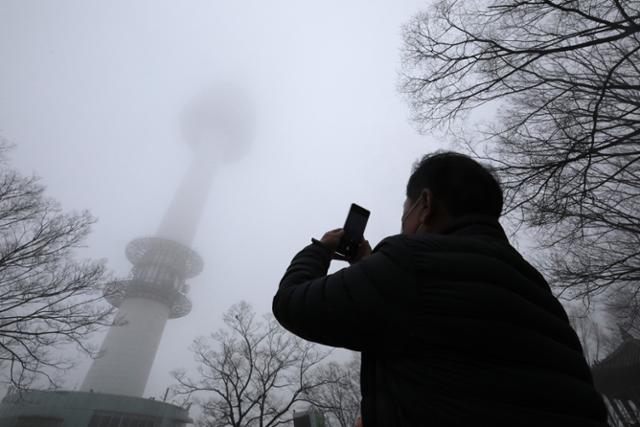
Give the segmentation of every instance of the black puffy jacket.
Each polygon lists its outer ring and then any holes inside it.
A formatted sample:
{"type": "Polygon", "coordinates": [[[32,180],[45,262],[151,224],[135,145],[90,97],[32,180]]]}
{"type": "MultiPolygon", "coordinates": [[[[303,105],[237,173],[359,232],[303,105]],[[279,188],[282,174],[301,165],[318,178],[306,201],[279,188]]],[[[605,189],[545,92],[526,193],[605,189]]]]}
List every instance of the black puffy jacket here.
{"type": "Polygon", "coordinates": [[[606,427],[606,410],[601,398],[594,389],[590,372],[578,340],[561,305],[552,294],[544,278],[511,247],[498,221],[481,216],[458,219],[445,233],[389,237],[383,240],[366,259],[327,276],[331,253],[320,244],[311,244],[296,255],[283,278],[273,301],[273,313],[284,327],[298,336],[317,343],[359,351],[362,356],[361,381],[363,426],[523,426],[606,427]]]}

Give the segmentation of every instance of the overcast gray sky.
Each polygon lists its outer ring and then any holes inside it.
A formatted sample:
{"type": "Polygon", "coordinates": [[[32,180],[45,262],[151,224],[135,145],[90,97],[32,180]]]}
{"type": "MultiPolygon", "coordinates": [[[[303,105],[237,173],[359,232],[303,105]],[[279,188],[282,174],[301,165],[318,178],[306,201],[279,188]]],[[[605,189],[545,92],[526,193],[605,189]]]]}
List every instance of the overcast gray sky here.
{"type": "MultiPolygon", "coordinates": [[[[249,95],[255,106],[255,134],[250,151],[240,161],[218,167],[193,247],[205,260],[204,272],[190,281],[193,311],[186,317],[168,322],[145,395],[160,395],[171,382],[169,370],[193,365],[188,346],[196,336],[219,328],[223,311],[244,298],[260,313],[270,311],[271,298],[291,257],[314,237],[342,225],[351,201],[372,210],[366,237],[374,244],[385,236],[399,232],[404,188],[413,160],[440,147],[436,141],[416,133],[409,122],[409,111],[395,90],[400,61],[401,25],[427,4],[415,0],[231,1],[57,1],[0,0],[0,134],[17,146],[11,154],[13,165],[22,172],[41,175],[50,195],[60,201],[67,210],[88,209],[99,218],[82,256],[106,258],[114,274],[125,277],[131,268],[123,253],[129,240],[154,233],[191,159],[191,152],[179,132],[179,114],[196,94],[220,82],[232,82],[249,95]]],[[[68,388],[78,386],[90,364],[85,360],[70,377],[68,388]]]]}

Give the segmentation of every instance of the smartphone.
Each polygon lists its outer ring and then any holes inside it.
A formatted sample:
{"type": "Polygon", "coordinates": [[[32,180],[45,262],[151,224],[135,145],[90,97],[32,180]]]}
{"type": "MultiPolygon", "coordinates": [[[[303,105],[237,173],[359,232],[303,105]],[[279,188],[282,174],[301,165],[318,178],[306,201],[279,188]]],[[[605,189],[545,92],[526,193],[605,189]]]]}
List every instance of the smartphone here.
{"type": "Polygon", "coordinates": [[[353,258],[357,253],[359,245],[363,240],[363,236],[370,213],[368,210],[356,204],[352,204],[343,228],[344,230],[344,234],[340,241],[339,245],[336,252],[346,258],[353,258]]]}

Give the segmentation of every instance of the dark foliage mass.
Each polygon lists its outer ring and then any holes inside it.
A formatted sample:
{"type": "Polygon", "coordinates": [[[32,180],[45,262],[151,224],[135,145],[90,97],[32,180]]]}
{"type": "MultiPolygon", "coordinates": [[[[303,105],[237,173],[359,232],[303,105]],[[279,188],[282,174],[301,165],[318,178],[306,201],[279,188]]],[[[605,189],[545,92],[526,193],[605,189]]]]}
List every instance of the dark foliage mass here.
{"type": "Polygon", "coordinates": [[[470,113],[489,105],[498,109],[493,118],[463,138],[470,148],[496,166],[505,186],[507,211],[522,224],[534,227],[541,245],[549,250],[544,266],[557,292],[567,297],[590,299],[594,296],[622,290],[633,301],[638,299],[640,277],[640,2],[616,0],[514,1],[447,0],[437,2],[428,11],[417,16],[405,29],[403,90],[411,103],[417,123],[425,130],[444,125],[453,126],[463,125],[470,113]]]}

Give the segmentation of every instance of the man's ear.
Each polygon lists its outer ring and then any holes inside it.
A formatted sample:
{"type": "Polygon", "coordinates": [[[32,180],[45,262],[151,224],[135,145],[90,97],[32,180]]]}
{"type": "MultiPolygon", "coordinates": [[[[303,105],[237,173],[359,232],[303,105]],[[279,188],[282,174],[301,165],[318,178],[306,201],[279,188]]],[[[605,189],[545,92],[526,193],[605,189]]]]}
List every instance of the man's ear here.
{"type": "Polygon", "coordinates": [[[434,210],[434,205],[433,194],[430,189],[423,189],[419,196],[422,206],[420,213],[420,222],[426,225],[432,218],[435,213],[434,210]]]}

